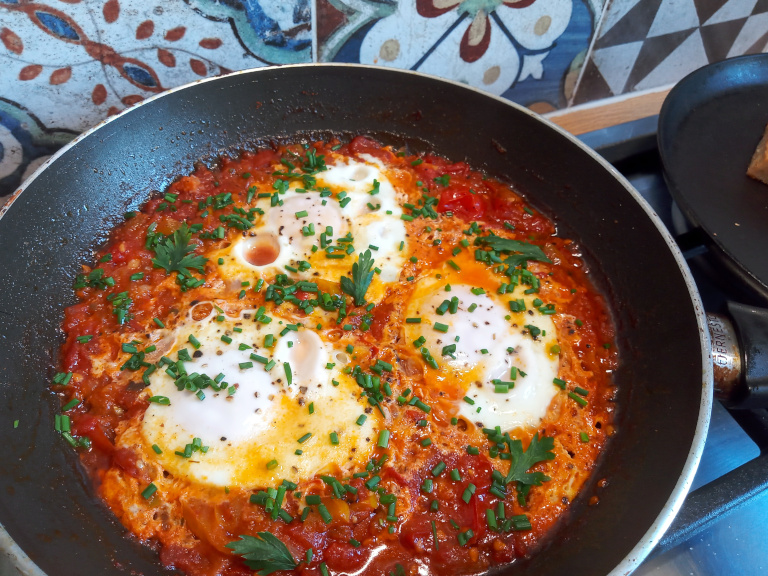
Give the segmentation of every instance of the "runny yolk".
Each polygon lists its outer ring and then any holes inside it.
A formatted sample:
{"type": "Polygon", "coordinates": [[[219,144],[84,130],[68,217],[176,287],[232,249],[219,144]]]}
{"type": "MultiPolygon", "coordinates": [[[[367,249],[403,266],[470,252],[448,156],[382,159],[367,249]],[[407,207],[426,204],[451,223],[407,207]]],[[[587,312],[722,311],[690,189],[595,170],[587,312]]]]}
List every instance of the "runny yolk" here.
{"type": "Polygon", "coordinates": [[[257,236],[251,239],[248,247],[244,253],[244,257],[251,265],[258,266],[263,266],[273,263],[279,255],[280,251],[280,247],[275,237],[270,234],[257,236]]]}

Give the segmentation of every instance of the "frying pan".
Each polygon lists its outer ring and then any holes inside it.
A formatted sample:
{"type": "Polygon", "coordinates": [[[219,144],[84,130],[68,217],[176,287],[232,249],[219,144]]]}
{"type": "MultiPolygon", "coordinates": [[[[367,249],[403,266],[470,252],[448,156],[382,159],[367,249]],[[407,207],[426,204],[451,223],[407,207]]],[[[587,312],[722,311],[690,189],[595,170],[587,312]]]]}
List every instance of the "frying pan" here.
{"type": "Polygon", "coordinates": [[[0,441],[4,451],[0,477],[0,522],[17,545],[44,574],[62,576],[89,574],[165,574],[154,551],[126,537],[120,524],[97,501],[73,454],[52,429],[57,402],[48,390],[63,337],[59,328],[64,307],[74,302],[71,286],[76,273],[124,212],[141,206],[153,189],[162,190],[172,179],[193,169],[193,164],[274,139],[365,133],[386,143],[407,144],[413,152],[432,150],[513,183],[531,204],[554,219],[562,236],[578,239],[594,277],[614,311],[621,364],[615,375],[618,431],[571,513],[547,548],[529,560],[516,562],[498,571],[505,574],[574,575],[628,574],[642,561],[670,523],[690,485],[702,451],[710,414],[712,386],[709,347],[701,305],[684,261],[664,227],[628,183],[606,163],[572,137],[523,108],[465,86],[411,72],[336,64],[258,69],[204,81],[166,93],[108,121],[65,148],[35,174],[0,218],[0,340],[0,441]],[[597,505],[585,506],[591,495],[600,498],[597,505]],[[605,477],[609,486],[597,489],[597,481],[605,477]]]}
{"type": "MultiPolygon", "coordinates": [[[[747,176],[747,166],[768,122],[768,53],[729,59],[698,69],[679,82],[666,98],[659,117],[658,144],[668,188],[690,229],[684,236],[704,245],[707,253],[694,259],[727,292],[750,304],[768,307],[768,186],[747,176]]],[[[768,407],[768,310],[728,302],[724,315],[710,315],[709,322],[715,350],[715,393],[731,408],[768,407]]]]}
{"type": "Polygon", "coordinates": [[[714,273],[726,282],[745,287],[750,291],[743,297],[765,307],[768,303],[768,186],[745,175],[747,166],[768,122],[768,53],[728,59],[699,69],[680,81],[666,98],[659,117],[658,142],[669,190],[686,219],[704,241],[717,267],[714,273]]]}

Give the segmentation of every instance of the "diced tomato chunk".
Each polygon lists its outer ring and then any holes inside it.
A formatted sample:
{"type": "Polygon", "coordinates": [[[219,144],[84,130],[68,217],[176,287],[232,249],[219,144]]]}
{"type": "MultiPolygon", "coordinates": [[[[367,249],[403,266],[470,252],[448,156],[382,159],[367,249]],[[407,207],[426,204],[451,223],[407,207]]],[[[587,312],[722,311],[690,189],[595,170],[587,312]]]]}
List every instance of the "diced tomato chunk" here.
{"type": "Polygon", "coordinates": [[[470,187],[464,184],[453,184],[441,191],[440,200],[437,207],[437,212],[443,212],[450,211],[456,216],[465,219],[474,220],[480,218],[485,214],[487,206],[487,200],[484,195],[470,191],[470,187]]]}
{"type": "Polygon", "coordinates": [[[71,428],[72,434],[76,436],[87,436],[91,441],[94,447],[108,454],[114,453],[115,448],[114,444],[104,431],[98,418],[88,414],[84,414],[73,417],[71,428]]]}

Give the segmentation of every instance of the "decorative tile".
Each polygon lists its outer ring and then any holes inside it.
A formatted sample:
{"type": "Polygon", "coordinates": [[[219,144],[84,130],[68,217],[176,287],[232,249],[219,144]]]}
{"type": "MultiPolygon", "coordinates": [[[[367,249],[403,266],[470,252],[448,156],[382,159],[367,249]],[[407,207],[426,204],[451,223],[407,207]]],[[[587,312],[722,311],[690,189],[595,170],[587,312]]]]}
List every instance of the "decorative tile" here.
{"type": "Polygon", "coordinates": [[[200,78],[263,65],[312,61],[311,0],[187,0],[183,2],[172,0],[109,0],[102,2],[71,0],[49,4],[22,0],[0,0],[0,177],[0,196],[11,192],[35,158],[50,153],[73,135],[94,125],[108,116],[162,91],[200,78]]]}
{"type": "Polygon", "coordinates": [[[323,36],[318,35],[320,61],[357,62],[419,71],[459,81],[528,105],[539,104],[551,109],[566,105],[566,77],[578,70],[592,35],[596,15],[602,10],[602,1],[590,3],[582,0],[519,0],[515,1],[483,0],[405,0],[398,1],[356,0],[318,0],[318,19],[328,13],[335,25],[323,36]]]}
{"type": "Polygon", "coordinates": [[[649,89],[675,83],[697,68],[733,56],[768,51],[768,0],[613,0],[604,17],[593,48],[577,87],[573,103],[578,104],[639,90],[649,89]]]}

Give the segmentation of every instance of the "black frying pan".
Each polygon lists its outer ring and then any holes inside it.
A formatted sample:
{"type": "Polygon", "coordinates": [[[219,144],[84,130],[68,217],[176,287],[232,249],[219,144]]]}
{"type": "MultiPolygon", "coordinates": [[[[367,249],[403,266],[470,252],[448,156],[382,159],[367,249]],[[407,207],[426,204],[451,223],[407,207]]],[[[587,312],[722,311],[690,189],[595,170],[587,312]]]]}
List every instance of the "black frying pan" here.
{"type": "Polygon", "coordinates": [[[622,366],[616,374],[619,431],[580,501],[599,495],[599,505],[578,505],[547,551],[512,565],[504,573],[591,575],[627,574],[644,558],[673,518],[689,486],[703,447],[711,405],[711,372],[701,307],[684,263],[666,231],[618,174],[574,139],[522,108],[462,85],[395,70],[340,65],[260,69],[197,83],[144,103],[77,140],[40,171],[0,219],[0,342],[0,443],[3,447],[3,464],[0,468],[0,522],[25,553],[47,574],[61,576],[91,574],[164,574],[153,551],[125,537],[123,528],[95,500],[73,454],[52,429],[57,403],[47,388],[55,369],[63,308],[73,302],[71,286],[75,273],[125,211],[139,206],[151,192],[192,169],[192,164],[272,138],[329,133],[367,134],[389,143],[408,144],[414,152],[431,149],[514,183],[532,204],[554,218],[562,235],[579,240],[598,283],[605,292],[615,313],[622,366]],[[594,483],[607,477],[608,488],[597,490],[594,483]]]}
{"type": "Polygon", "coordinates": [[[670,192],[691,226],[699,232],[719,267],[716,271],[726,283],[735,281],[751,290],[743,297],[764,306],[768,304],[768,186],[747,176],[747,166],[768,122],[768,54],[757,54],[726,60],[699,69],[685,78],[674,87],[665,101],[659,117],[658,143],[670,192]]]}

